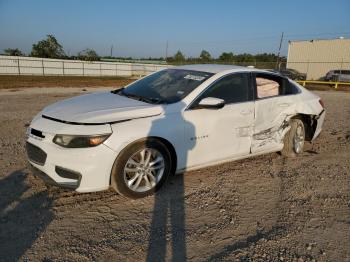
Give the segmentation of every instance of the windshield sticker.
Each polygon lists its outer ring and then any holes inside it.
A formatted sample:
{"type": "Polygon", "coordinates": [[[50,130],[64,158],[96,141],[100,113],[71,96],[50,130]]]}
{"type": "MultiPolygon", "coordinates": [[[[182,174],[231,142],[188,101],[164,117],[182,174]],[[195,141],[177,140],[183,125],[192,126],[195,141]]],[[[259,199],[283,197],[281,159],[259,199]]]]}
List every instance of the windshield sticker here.
{"type": "Polygon", "coordinates": [[[185,76],[184,79],[194,80],[197,81],[201,81],[205,79],[205,78],[204,76],[200,76],[188,74],[188,75],[185,76]]]}

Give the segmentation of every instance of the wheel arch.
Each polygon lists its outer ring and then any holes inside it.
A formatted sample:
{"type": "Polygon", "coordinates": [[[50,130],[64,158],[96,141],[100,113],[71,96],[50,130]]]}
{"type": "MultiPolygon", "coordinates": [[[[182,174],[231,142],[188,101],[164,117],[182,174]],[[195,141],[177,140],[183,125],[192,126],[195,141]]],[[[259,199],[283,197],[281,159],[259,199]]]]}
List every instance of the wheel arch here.
{"type": "Polygon", "coordinates": [[[300,113],[295,115],[290,119],[298,119],[302,120],[305,128],[305,141],[311,141],[314,135],[316,129],[317,123],[316,119],[314,118],[316,117],[315,115],[305,114],[300,113]]]}
{"type": "Polygon", "coordinates": [[[171,142],[164,138],[155,136],[151,136],[148,138],[153,138],[158,140],[162,142],[168,149],[170,153],[172,162],[171,170],[171,174],[175,174],[177,167],[177,154],[175,148],[171,142]]]}
{"type": "MultiPolygon", "coordinates": [[[[136,143],[143,142],[141,141],[146,141],[150,139],[154,139],[159,141],[166,146],[169,151],[171,158],[172,163],[171,168],[171,174],[175,174],[177,166],[177,154],[175,148],[172,143],[168,140],[162,137],[154,136],[148,136],[150,137],[146,137],[135,140],[129,143],[121,150],[117,156],[113,165],[114,166],[116,161],[118,160],[118,159],[128,147],[136,143]]],[[[113,166],[110,175],[109,184],[111,185],[112,174],[113,166]]]]}

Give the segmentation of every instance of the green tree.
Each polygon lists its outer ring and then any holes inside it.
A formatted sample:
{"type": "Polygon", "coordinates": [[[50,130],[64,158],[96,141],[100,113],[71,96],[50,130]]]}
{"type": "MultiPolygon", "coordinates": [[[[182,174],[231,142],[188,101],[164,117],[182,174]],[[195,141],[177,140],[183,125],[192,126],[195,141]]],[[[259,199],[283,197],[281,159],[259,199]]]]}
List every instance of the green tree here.
{"type": "Polygon", "coordinates": [[[39,43],[33,44],[31,55],[35,57],[50,58],[60,58],[65,56],[65,54],[62,46],[53,35],[47,35],[47,38],[38,42],[39,43]]]}
{"type": "Polygon", "coordinates": [[[237,55],[236,55],[234,59],[235,61],[235,62],[239,63],[243,63],[254,62],[255,61],[255,57],[251,54],[245,53],[237,55]]]}
{"type": "Polygon", "coordinates": [[[224,52],[219,56],[219,60],[225,62],[233,62],[234,60],[234,54],[232,52],[226,53],[228,52],[224,52]]]}
{"type": "Polygon", "coordinates": [[[212,60],[212,58],[209,52],[205,50],[202,50],[200,55],[200,59],[205,62],[207,62],[211,60],[212,60]]]}
{"type": "Polygon", "coordinates": [[[24,54],[25,53],[21,53],[23,52],[17,48],[6,48],[8,49],[4,49],[4,51],[5,55],[14,56],[23,56],[24,54]]]}
{"type": "Polygon", "coordinates": [[[179,50],[174,56],[174,61],[177,62],[181,62],[185,61],[185,58],[181,51],[179,50]]]}
{"type": "Polygon", "coordinates": [[[92,49],[86,49],[78,53],[78,56],[80,60],[91,61],[96,61],[100,60],[100,58],[96,51],[92,49]]]}

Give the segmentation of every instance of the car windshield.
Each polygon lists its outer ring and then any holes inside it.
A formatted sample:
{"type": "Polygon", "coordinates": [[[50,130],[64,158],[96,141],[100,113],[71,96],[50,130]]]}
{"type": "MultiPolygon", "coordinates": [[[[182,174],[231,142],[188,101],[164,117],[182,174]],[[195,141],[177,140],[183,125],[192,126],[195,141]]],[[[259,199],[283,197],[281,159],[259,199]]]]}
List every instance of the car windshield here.
{"type": "Polygon", "coordinates": [[[212,73],[188,70],[176,69],[166,69],[153,74],[131,84],[127,87],[116,93],[118,94],[149,103],[159,104],[164,103],[168,104],[180,101],[202,83],[213,75],[212,73]]]}

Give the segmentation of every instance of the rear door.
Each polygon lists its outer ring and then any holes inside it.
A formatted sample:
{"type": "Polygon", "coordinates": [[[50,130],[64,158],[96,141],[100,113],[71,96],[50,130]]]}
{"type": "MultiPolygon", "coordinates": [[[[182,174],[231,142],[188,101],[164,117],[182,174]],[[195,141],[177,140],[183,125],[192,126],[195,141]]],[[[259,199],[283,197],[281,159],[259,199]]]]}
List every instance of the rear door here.
{"type": "Polygon", "coordinates": [[[266,73],[254,73],[253,78],[256,88],[254,129],[252,139],[252,145],[251,149],[252,153],[256,153],[270,150],[279,149],[286,131],[287,124],[285,120],[288,114],[292,111],[295,104],[293,95],[294,90],[290,89],[290,83],[288,79],[277,75],[266,73]]]}
{"type": "Polygon", "coordinates": [[[251,139],[254,117],[254,111],[253,88],[250,73],[235,73],[224,77],[216,81],[203,92],[200,96],[196,98],[192,104],[184,113],[185,125],[185,143],[192,144],[191,149],[187,154],[187,166],[191,167],[203,165],[239,156],[247,155],[250,153],[251,139]],[[225,106],[220,109],[201,109],[196,106],[205,97],[213,97],[225,100],[225,106]]]}

